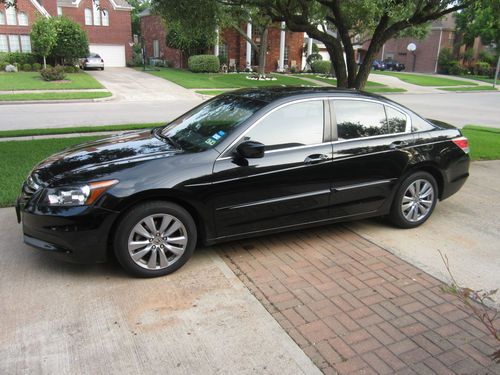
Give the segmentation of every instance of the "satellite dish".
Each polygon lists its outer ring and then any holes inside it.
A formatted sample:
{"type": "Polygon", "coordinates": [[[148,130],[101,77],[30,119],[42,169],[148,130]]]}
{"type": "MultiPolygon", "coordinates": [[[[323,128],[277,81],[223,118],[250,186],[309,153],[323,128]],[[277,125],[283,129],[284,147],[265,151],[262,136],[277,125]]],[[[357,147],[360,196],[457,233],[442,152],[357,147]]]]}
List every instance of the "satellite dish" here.
{"type": "Polygon", "coordinates": [[[407,50],[411,52],[414,52],[416,49],[416,44],[414,43],[409,43],[407,47],[407,50]]]}

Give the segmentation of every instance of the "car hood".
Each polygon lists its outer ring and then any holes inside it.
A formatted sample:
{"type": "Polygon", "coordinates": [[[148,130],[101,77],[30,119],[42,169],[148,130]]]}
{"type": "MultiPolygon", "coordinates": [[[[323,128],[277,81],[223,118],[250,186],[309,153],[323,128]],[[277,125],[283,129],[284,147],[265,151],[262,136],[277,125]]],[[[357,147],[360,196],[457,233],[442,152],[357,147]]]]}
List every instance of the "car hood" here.
{"type": "Polygon", "coordinates": [[[124,168],[122,166],[157,158],[167,157],[181,152],[166,141],[155,136],[151,130],[122,133],[115,136],[74,146],[51,156],[37,165],[33,172],[33,178],[43,185],[70,175],[104,168],[110,172],[124,168]]]}

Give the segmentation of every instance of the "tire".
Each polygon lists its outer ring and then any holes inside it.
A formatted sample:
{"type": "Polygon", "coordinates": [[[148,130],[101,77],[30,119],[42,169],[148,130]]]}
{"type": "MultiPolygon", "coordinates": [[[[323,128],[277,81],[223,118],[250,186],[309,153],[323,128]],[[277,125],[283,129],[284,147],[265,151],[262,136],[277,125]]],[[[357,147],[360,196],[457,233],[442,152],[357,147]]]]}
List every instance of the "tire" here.
{"type": "Polygon", "coordinates": [[[119,222],[113,238],[113,244],[114,252],[118,261],[128,274],[138,277],[156,277],[170,274],[184,265],[192,255],[196,246],[197,232],[195,222],[189,213],[179,205],[164,201],[151,201],[136,205],[126,212],[119,222]]]}
{"type": "Polygon", "coordinates": [[[438,189],[436,181],[432,175],[426,172],[421,171],[412,174],[404,179],[397,191],[394,198],[389,216],[390,221],[396,226],[402,228],[414,228],[424,223],[431,215],[437,202],[438,196],[438,189]]]}
{"type": "Polygon", "coordinates": [[[102,67],[101,70],[102,72],[104,69],[104,67],[102,67]]]}

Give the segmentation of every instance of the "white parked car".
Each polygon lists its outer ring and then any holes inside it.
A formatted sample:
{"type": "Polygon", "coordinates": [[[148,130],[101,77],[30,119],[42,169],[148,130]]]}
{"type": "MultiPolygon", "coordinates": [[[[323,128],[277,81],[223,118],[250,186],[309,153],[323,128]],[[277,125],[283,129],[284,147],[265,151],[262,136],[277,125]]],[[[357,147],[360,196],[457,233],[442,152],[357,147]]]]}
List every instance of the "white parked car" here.
{"type": "Polygon", "coordinates": [[[87,57],[80,59],[80,68],[84,70],[89,68],[93,68],[97,69],[104,70],[104,61],[99,54],[95,53],[89,53],[87,57]]]}

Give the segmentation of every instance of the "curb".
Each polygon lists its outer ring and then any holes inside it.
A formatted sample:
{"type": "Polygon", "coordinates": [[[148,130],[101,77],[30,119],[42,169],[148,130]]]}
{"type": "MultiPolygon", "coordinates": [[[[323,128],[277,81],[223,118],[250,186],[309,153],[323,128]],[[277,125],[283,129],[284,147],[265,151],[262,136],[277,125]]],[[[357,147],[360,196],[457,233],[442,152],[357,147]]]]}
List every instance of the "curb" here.
{"type": "Polygon", "coordinates": [[[116,95],[112,93],[112,95],[108,97],[101,98],[85,99],[75,99],[59,100],[61,99],[53,100],[36,100],[14,101],[0,101],[0,105],[11,105],[34,104],[53,104],[76,103],[82,103],[103,102],[110,101],[116,99],[116,95]]]}

